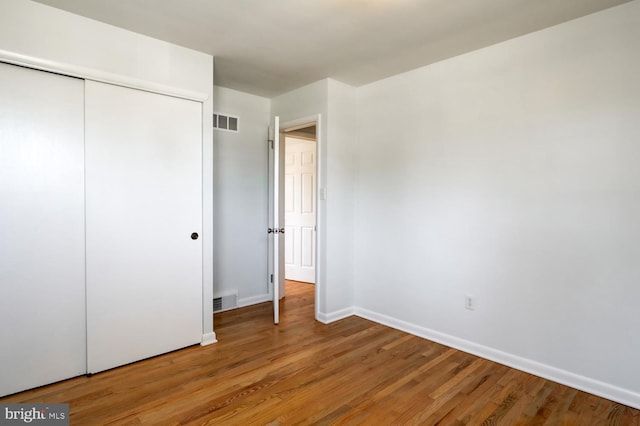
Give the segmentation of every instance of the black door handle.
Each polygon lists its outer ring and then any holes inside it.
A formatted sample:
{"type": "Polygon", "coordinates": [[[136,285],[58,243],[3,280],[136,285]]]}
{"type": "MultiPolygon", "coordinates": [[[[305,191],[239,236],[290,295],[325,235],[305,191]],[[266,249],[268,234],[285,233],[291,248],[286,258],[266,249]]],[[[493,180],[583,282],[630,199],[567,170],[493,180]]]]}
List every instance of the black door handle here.
{"type": "Polygon", "coordinates": [[[196,234],[195,232],[191,234],[191,239],[193,240],[197,240],[199,236],[197,232],[196,234]]]}

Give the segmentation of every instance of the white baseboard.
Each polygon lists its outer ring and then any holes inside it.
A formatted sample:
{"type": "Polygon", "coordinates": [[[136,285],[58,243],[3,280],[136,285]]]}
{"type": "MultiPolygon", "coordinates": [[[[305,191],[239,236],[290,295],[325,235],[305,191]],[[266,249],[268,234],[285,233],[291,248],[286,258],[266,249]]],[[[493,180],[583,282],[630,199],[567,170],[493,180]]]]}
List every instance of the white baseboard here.
{"type": "Polygon", "coordinates": [[[358,316],[423,338],[466,352],[537,376],[614,401],[640,410],[640,394],[635,392],[600,381],[528,359],[511,354],[489,347],[410,323],[391,317],[361,308],[354,308],[353,313],[358,316]]]}
{"type": "Polygon", "coordinates": [[[260,303],[267,302],[272,300],[272,296],[269,294],[262,294],[260,295],[254,296],[246,298],[239,299],[238,302],[238,307],[243,307],[252,305],[260,303]]]}
{"type": "Polygon", "coordinates": [[[327,324],[331,323],[350,316],[354,315],[355,311],[355,307],[350,307],[340,310],[329,313],[324,313],[318,312],[315,319],[322,323],[327,324]]]}
{"type": "Polygon", "coordinates": [[[201,346],[204,346],[212,344],[217,342],[217,340],[215,332],[211,332],[204,334],[202,337],[201,346]]]}

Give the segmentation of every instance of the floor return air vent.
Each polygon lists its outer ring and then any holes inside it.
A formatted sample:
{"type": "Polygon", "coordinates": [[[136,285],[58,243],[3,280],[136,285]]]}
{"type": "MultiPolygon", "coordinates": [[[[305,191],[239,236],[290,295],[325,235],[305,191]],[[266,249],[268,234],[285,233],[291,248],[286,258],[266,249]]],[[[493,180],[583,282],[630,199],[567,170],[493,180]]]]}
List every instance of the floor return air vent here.
{"type": "Polygon", "coordinates": [[[213,302],[213,312],[216,313],[236,308],[238,307],[238,295],[237,290],[236,292],[223,295],[216,297],[214,297],[213,302]]]}

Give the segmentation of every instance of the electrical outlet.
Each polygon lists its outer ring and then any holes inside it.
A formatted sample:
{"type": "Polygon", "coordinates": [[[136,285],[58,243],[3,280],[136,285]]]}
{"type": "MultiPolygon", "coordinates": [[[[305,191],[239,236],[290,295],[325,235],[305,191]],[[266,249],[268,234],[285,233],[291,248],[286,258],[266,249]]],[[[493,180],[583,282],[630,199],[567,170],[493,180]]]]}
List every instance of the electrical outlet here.
{"type": "Polygon", "coordinates": [[[475,298],[471,295],[465,295],[465,309],[470,310],[475,310],[476,303],[475,298]]]}

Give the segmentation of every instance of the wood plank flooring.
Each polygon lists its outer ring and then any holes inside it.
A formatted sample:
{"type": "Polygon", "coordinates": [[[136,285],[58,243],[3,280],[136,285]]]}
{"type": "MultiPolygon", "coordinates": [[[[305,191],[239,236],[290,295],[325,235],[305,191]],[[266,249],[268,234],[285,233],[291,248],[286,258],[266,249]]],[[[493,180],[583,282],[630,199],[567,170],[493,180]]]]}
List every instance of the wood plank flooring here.
{"type": "Polygon", "coordinates": [[[80,377],[0,399],[0,402],[69,402],[71,425],[153,425],[176,424],[203,425],[352,424],[377,425],[398,424],[453,425],[640,425],[640,411],[564,386],[353,316],[326,326],[314,320],[314,287],[308,284],[287,282],[287,296],[281,305],[281,324],[273,327],[270,302],[215,315],[215,329],[220,343],[204,347],[195,346],[88,377],[80,377]]]}

